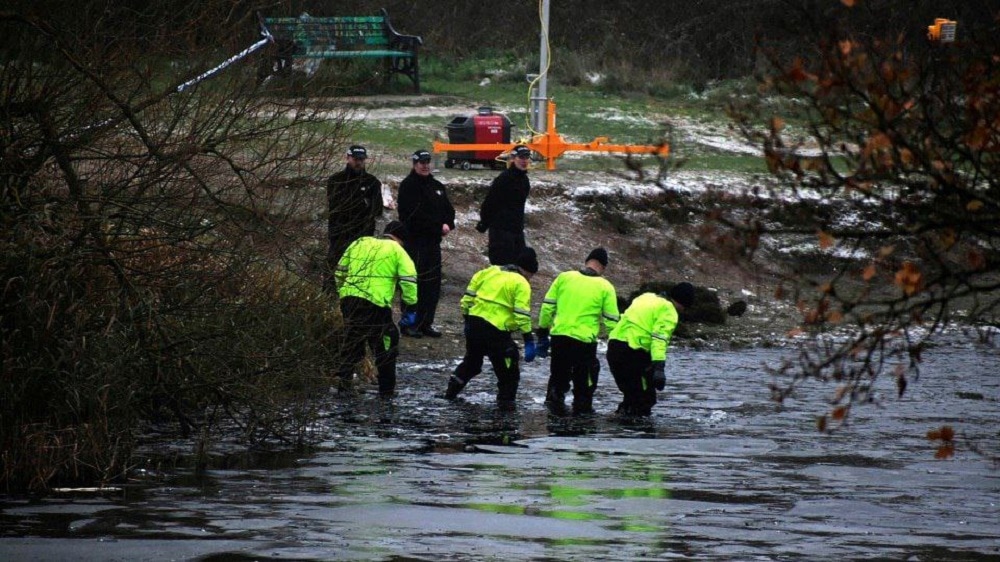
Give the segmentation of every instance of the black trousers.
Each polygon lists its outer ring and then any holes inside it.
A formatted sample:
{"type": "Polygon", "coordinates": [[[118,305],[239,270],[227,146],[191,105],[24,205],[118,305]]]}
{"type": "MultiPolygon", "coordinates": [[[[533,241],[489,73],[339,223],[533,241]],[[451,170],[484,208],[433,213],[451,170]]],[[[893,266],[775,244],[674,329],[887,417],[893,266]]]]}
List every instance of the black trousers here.
{"type": "Polygon", "coordinates": [[[415,311],[417,316],[417,323],[415,328],[419,330],[433,325],[435,319],[437,306],[440,299],[442,279],[442,256],[440,244],[440,240],[415,239],[406,243],[406,249],[409,255],[414,262],[417,274],[417,305],[406,309],[415,311]]]}
{"type": "Polygon", "coordinates": [[[573,411],[579,413],[588,413],[593,411],[593,398],[598,382],[600,370],[600,363],[597,357],[597,342],[586,343],[568,336],[554,335],[551,339],[551,358],[547,397],[556,401],[557,405],[561,405],[564,397],[572,385],[573,395],[573,411]]]}
{"type": "Polygon", "coordinates": [[[650,415],[652,408],[657,402],[656,390],[653,386],[651,369],[652,363],[649,351],[632,349],[626,342],[615,340],[609,340],[607,358],[610,370],[620,391],[623,395],[623,399],[618,408],[618,412],[629,415],[650,415]]]}
{"type": "Polygon", "coordinates": [[[341,299],[340,308],[343,315],[345,324],[342,343],[343,363],[338,375],[343,380],[351,380],[353,371],[364,358],[366,345],[371,351],[378,374],[379,394],[386,396],[394,392],[396,384],[396,366],[398,354],[399,332],[393,321],[391,307],[379,307],[365,299],[349,296],[341,299]]]}
{"type": "Polygon", "coordinates": [[[489,358],[497,379],[497,401],[511,402],[515,400],[520,378],[519,365],[519,350],[512,338],[510,332],[501,331],[484,319],[471,315],[468,320],[469,324],[469,331],[466,341],[466,353],[461,363],[456,367],[454,375],[465,384],[482,371],[484,358],[489,358]]]}
{"type": "Polygon", "coordinates": [[[522,250],[526,247],[525,237],[523,231],[514,231],[499,229],[495,227],[489,228],[488,257],[490,265],[505,265],[514,263],[522,250]]]}

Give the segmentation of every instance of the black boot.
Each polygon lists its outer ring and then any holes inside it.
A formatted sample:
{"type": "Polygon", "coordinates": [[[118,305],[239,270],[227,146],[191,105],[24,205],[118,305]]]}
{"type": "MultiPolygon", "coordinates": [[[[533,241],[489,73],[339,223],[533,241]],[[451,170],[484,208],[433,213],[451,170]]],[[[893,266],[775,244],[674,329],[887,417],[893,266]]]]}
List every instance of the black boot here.
{"type": "Polygon", "coordinates": [[[545,403],[546,406],[551,413],[555,415],[563,415],[566,413],[565,400],[565,394],[552,387],[548,387],[545,403]]]}
{"type": "Polygon", "coordinates": [[[512,399],[506,398],[502,398],[498,396],[497,399],[498,410],[502,412],[511,412],[516,411],[516,401],[512,399]]]}
{"type": "Polygon", "coordinates": [[[498,406],[501,411],[513,411],[516,407],[516,395],[518,387],[518,380],[504,379],[498,381],[498,389],[496,397],[498,406]]]}
{"type": "Polygon", "coordinates": [[[586,415],[594,413],[593,402],[594,387],[578,390],[574,386],[574,393],[572,405],[572,410],[574,415],[586,415]]]}
{"type": "Polygon", "coordinates": [[[420,330],[415,327],[411,326],[404,326],[400,323],[398,326],[401,335],[404,336],[414,338],[422,338],[423,334],[420,330]]]}
{"type": "Polygon", "coordinates": [[[445,394],[445,398],[451,400],[456,398],[459,393],[463,390],[467,383],[463,381],[453,374],[449,380],[447,389],[445,394]]]}
{"type": "Polygon", "coordinates": [[[574,400],[572,407],[573,415],[589,415],[594,413],[594,409],[593,407],[592,400],[583,399],[578,401],[574,400]]]}

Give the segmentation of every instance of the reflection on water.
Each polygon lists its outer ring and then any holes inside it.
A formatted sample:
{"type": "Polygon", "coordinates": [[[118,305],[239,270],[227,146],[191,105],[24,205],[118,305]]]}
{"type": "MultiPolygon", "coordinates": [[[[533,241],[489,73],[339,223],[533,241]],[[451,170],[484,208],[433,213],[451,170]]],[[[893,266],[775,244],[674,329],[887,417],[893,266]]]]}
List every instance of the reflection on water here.
{"type": "Polygon", "coordinates": [[[609,377],[602,377],[593,417],[550,417],[543,408],[547,362],[527,365],[516,412],[499,412],[494,403],[495,383],[489,371],[474,380],[454,404],[438,397],[451,367],[402,366],[398,399],[386,404],[372,392],[353,399],[330,396],[328,412],[315,430],[324,440],[312,452],[220,457],[206,474],[196,476],[184,466],[140,479],[123,494],[2,503],[1,559],[196,559],[205,560],[296,559],[420,560],[613,559],[837,560],[871,558],[902,560],[983,560],[1000,558],[1000,473],[982,459],[964,453],[950,461],[934,461],[932,445],[921,436],[928,428],[947,423],[996,450],[1000,405],[997,351],[944,346],[927,355],[924,375],[901,401],[886,387],[886,408],[854,412],[854,427],[830,437],[815,434],[814,416],[824,408],[818,392],[780,411],[767,401],[767,379],[760,365],[780,357],[774,349],[732,353],[674,350],[668,363],[668,384],[651,419],[618,419],[612,414],[620,397],[609,377]]]}

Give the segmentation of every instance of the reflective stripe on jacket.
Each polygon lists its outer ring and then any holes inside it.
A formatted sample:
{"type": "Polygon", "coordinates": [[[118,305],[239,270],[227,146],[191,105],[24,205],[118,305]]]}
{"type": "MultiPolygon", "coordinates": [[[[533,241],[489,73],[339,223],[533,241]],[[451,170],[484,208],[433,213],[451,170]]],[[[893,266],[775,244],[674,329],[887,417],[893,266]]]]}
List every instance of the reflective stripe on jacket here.
{"type": "Polygon", "coordinates": [[[390,307],[398,283],[401,291],[403,302],[408,305],[415,304],[417,299],[416,272],[413,261],[399,243],[389,238],[377,238],[365,236],[351,243],[338,263],[336,273],[336,282],[340,297],[352,296],[365,299],[380,307],[390,307]]]}
{"type": "Polygon", "coordinates": [[[477,272],[472,278],[460,302],[463,315],[470,315],[482,318],[500,330],[525,334],[531,332],[531,289],[528,280],[513,266],[491,266],[477,272]]]}
{"type": "Polygon", "coordinates": [[[571,337],[582,342],[589,343],[596,341],[602,320],[609,332],[615,327],[619,319],[616,291],[612,284],[591,269],[587,268],[581,271],[568,271],[559,274],[553,282],[545,296],[540,311],[538,324],[540,328],[549,329],[551,334],[571,337]]]}
{"type": "Polygon", "coordinates": [[[636,298],[622,315],[619,322],[609,335],[609,339],[624,341],[633,349],[649,351],[652,361],[664,361],[670,340],[679,320],[678,312],[670,301],[653,293],[644,293],[636,298]]]}

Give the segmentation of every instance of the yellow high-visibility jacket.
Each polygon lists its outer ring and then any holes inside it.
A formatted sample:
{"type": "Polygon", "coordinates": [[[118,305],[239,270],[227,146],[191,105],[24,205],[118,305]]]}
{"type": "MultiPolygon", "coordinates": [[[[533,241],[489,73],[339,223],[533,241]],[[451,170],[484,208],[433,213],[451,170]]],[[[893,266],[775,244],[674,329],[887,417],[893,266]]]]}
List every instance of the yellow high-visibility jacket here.
{"type": "Polygon", "coordinates": [[[531,289],[528,280],[513,266],[498,266],[494,265],[481,270],[474,274],[460,302],[463,315],[478,316],[502,331],[519,332],[526,334],[531,332],[531,289]]]}
{"type": "Polygon", "coordinates": [[[613,329],[619,320],[616,291],[610,281],[588,269],[583,271],[568,271],[558,274],[545,295],[540,311],[538,324],[541,329],[550,329],[550,335],[567,336],[586,343],[596,342],[602,320],[608,331],[613,329]]]}
{"type": "Polygon", "coordinates": [[[416,272],[414,263],[401,245],[393,239],[364,236],[351,243],[338,263],[335,278],[340,297],[352,296],[365,299],[380,307],[390,307],[398,284],[400,288],[403,302],[408,305],[415,304],[417,299],[416,272]]]}
{"type": "Polygon", "coordinates": [[[671,336],[679,323],[679,315],[672,302],[654,293],[644,293],[636,298],[622,315],[619,322],[609,335],[609,339],[624,341],[633,349],[650,351],[652,361],[664,361],[671,336]]]}

